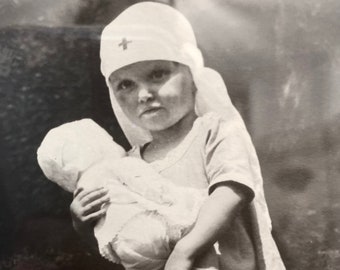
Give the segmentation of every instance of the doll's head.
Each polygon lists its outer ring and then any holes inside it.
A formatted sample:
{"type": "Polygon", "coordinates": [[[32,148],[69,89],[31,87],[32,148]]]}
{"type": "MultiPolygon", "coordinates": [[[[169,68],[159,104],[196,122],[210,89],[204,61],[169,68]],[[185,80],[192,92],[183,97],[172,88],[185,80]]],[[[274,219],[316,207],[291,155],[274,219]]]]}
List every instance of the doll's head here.
{"type": "Polygon", "coordinates": [[[57,127],[49,131],[42,142],[37,152],[38,163],[47,178],[56,183],[66,190],[72,192],[76,189],[77,183],[81,175],[91,166],[107,158],[119,158],[125,156],[125,150],[114,142],[111,136],[91,119],[84,119],[68,123],[57,127]]]}

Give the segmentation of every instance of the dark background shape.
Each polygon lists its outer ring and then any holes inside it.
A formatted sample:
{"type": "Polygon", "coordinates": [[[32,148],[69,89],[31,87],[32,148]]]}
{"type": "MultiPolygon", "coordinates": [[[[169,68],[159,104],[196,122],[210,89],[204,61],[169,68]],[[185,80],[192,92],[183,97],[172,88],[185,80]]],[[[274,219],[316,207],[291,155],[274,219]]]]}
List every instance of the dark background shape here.
{"type": "Polygon", "coordinates": [[[0,73],[1,109],[1,134],[2,142],[0,151],[2,156],[1,163],[1,218],[0,222],[1,234],[0,243],[2,254],[9,259],[3,264],[15,269],[35,269],[47,267],[53,269],[94,269],[96,258],[89,254],[75,234],[70,223],[69,208],[72,196],[45,178],[36,162],[36,150],[49,129],[66,122],[90,117],[112,134],[116,141],[127,147],[129,147],[116,121],[111,108],[105,83],[99,71],[98,47],[100,27],[79,27],[51,28],[26,26],[28,27],[7,27],[0,31],[1,48],[12,52],[13,57],[7,57],[5,64],[9,71],[0,73]],[[24,261],[26,266],[16,266],[24,261]],[[82,259],[87,257],[86,264],[82,259]]]}

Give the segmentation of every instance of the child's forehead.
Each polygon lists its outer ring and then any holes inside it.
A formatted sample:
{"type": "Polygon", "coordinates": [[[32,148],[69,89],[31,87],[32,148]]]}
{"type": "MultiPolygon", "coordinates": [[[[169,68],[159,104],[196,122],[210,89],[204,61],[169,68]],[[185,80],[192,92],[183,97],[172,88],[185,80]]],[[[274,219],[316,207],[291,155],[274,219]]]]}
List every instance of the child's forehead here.
{"type": "Polygon", "coordinates": [[[172,68],[176,66],[178,64],[174,62],[166,60],[150,60],[146,61],[143,61],[130,64],[121,68],[117,70],[112,73],[111,74],[109,78],[111,82],[115,80],[119,80],[123,77],[132,76],[139,76],[158,68],[172,68]]]}

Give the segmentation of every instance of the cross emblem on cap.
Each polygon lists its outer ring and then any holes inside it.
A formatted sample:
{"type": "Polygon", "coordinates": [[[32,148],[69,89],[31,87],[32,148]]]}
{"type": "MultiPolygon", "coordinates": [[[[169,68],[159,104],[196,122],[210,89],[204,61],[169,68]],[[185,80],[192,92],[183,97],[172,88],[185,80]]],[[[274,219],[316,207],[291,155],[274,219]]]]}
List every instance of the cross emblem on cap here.
{"type": "Polygon", "coordinates": [[[129,40],[128,40],[124,37],[121,42],[121,43],[118,44],[119,47],[122,46],[124,51],[125,50],[129,47],[127,47],[128,43],[130,43],[133,41],[129,40]]]}

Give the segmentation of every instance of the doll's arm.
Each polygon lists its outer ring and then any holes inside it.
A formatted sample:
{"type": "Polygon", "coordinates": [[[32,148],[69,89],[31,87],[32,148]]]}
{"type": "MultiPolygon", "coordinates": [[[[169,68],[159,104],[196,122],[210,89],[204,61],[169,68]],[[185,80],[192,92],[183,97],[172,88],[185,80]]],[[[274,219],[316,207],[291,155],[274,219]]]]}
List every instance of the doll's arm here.
{"type": "Polygon", "coordinates": [[[214,190],[202,206],[195,225],[193,229],[183,238],[178,242],[170,256],[165,267],[165,270],[175,270],[180,269],[182,270],[191,269],[195,260],[201,253],[205,251],[215,243],[222,229],[230,225],[236,215],[240,210],[244,204],[246,196],[240,192],[237,188],[225,185],[219,185],[214,190]]]}

